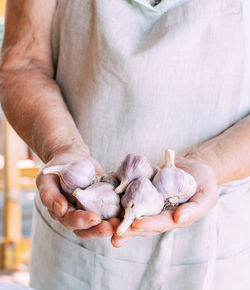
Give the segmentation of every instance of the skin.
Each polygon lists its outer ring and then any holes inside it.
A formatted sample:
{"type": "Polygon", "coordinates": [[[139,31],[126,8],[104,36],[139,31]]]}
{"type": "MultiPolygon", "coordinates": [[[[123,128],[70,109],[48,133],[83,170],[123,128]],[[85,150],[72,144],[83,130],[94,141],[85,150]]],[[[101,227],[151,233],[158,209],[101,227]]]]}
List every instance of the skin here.
{"type": "MultiPolygon", "coordinates": [[[[91,155],[89,149],[83,141],[71,116],[63,100],[59,86],[53,79],[55,71],[52,63],[51,40],[51,26],[57,1],[29,0],[22,1],[8,0],[7,4],[5,34],[2,51],[2,61],[0,69],[0,79],[1,103],[6,116],[19,135],[36,153],[47,166],[65,164],[71,161],[83,158],[89,159],[95,166],[97,174],[103,174],[102,166],[91,155]]],[[[250,176],[250,117],[248,116],[214,138],[193,149],[184,157],[176,158],[176,166],[185,170],[194,176],[198,185],[197,192],[189,202],[178,207],[169,209],[156,216],[144,217],[134,222],[130,228],[123,235],[118,237],[114,232],[121,220],[114,218],[103,222],[96,213],[75,209],[65,198],[60,191],[58,177],[53,175],[44,175],[40,172],[37,178],[37,184],[43,204],[47,207],[51,216],[82,239],[91,239],[106,236],[112,236],[111,241],[114,247],[119,247],[135,236],[148,237],[176,228],[188,227],[194,222],[202,218],[216,203],[218,199],[217,185],[234,180],[250,176]]]]}

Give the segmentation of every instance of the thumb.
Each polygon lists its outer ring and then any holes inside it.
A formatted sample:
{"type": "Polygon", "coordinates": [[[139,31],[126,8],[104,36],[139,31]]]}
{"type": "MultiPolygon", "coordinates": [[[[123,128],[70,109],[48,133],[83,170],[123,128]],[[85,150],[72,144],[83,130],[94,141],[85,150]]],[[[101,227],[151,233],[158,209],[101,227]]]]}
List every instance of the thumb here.
{"type": "Polygon", "coordinates": [[[218,199],[218,192],[216,187],[210,187],[212,188],[201,189],[191,198],[189,202],[183,204],[178,207],[174,214],[174,221],[181,226],[183,226],[191,224],[191,223],[200,219],[213,207],[214,207],[218,199]]]}
{"type": "Polygon", "coordinates": [[[66,212],[68,208],[68,203],[66,199],[62,193],[60,191],[59,178],[55,175],[49,174],[44,176],[42,172],[41,171],[37,179],[37,185],[40,195],[41,200],[44,206],[59,216],[63,216],[66,212]]]}
{"type": "Polygon", "coordinates": [[[91,157],[89,158],[91,159],[89,159],[92,164],[94,165],[96,173],[96,175],[100,176],[104,176],[104,174],[105,174],[103,169],[101,165],[98,161],[91,157]]]}

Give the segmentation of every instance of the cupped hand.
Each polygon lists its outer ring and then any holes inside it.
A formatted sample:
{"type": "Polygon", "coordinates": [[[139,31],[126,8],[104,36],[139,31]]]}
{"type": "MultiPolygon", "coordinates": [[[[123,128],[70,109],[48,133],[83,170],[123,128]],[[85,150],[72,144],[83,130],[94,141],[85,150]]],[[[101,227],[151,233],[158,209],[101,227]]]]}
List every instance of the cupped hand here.
{"type": "Polygon", "coordinates": [[[108,221],[101,220],[101,218],[97,213],[77,209],[73,204],[69,202],[61,192],[59,179],[57,175],[51,174],[44,175],[42,172],[43,169],[54,165],[62,165],[80,159],[88,159],[94,165],[97,175],[103,175],[103,171],[101,165],[89,155],[62,153],[56,156],[41,169],[37,177],[36,181],[42,203],[48,210],[51,217],[59,222],[68,229],[74,232],[79,237],[83,239],[90,239],[99,237],[110,236],[114,233],[114,229],[111,223],[108,221]]]}
{"type": "MultiPolygon", "coordinates": [[[[140,236],[141,237],[150,237],[177,228],[184,228],[189,226],[194,222],[200,219],[213,207],[214,207],[218,199],[218,192],[216,180],[213,169],[205,162],[201,159],[192,156],[184,158],[176,158],[176,166],[191,174],[195,179],[197,183],[197,191],[188,202],[176,207],[169,208],[158,215],[152,216],[146,216],[134,221],[130,227],[123,235],[119,236],[115,234],[112,237],[111,242],[114,247],[120,247],[129,240],[134,237],[140,236]]],[[[112,220],[113,227],[116,228],[119,224],[116,220],[112,220]]]]}

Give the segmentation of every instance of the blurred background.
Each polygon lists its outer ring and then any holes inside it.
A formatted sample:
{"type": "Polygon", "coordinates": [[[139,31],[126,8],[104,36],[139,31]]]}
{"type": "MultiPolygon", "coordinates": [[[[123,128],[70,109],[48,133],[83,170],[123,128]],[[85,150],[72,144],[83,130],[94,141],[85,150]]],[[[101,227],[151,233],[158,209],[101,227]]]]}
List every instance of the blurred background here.
{"type": "MultiPolygon", "coordinates": [[[[5,118],[0,106],[0,286],[4,282],[13,282],[23,286],[27,286],[29,282],[29,277],[28,270],[30,250],[30,242],[32,219],[32,213],[33,201],[35,193],[35,180],[40,164],[39,160],[36,156],[15,133],[9,125],[5,118]]],[[[5,0],[0,0],[0,46],[2,43],[4,32],[4,20],[5,0]]]]}

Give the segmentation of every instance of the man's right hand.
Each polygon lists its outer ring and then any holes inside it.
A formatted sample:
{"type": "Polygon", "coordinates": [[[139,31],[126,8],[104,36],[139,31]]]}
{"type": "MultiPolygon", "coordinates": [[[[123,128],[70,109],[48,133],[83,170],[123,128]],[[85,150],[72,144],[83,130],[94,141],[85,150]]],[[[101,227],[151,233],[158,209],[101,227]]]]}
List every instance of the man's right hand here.
{"type": "MultiPolygon", "coordinates": [[[[69,111],[62,95],[61,90],[54,78],[56,73],[52,56],[52,29],[54,17],[58,1],[28,0],[23,1],[9,0],[6,7],[5,32],[1,53],[0,76],[0,99],[2,107],[9,122],[22,139],[27,143],[47,166],[65,164],[77,159],[88,158],[95,166],[97,174],[101,174],[101,165],[89,155],[85,154],[88,150],[69,111]],[[65,148],[60,153],[54,154],[56,148],[65,148]],[[50,158],[52,153],[54,157],[50,158]]],[[[69,203],[60,191],[59,178],[53,175],[43,175],[41,170],[37,178],[37,184],[43,204],[47,207],[52,218],[57,220],[81,238],[88,239],[103,236],[112,236],[113,228],[108,221],[101,221],[99,216],[94,213],[76,209],[73,205],[69,203]]]]}
{"type": "Polygon", "coordinates": [[[59,177],[53,174],[44,175],[41,170],[47,167],[57,165],[63,165],[75,160],[85,158],[92,162],[95,167],[97,175],[103,175],[103,171],[101,165],[89,155],[85,156],[76,155],[67,153],[63,153],[56,156],[41,169],[37,177],[37,185],[42,203],[48,210],[51,217],[59,222],[69,230],[73,231],[80,239],[89,239],[112,236],[114,232],[113,224],[119,223],[119,219],[111,219],[113,220],[112,224],[108,221],[102,220],[100,216],[96,213],[77,209],[67,200],[60,190],[60,184],[59,177]]]}

